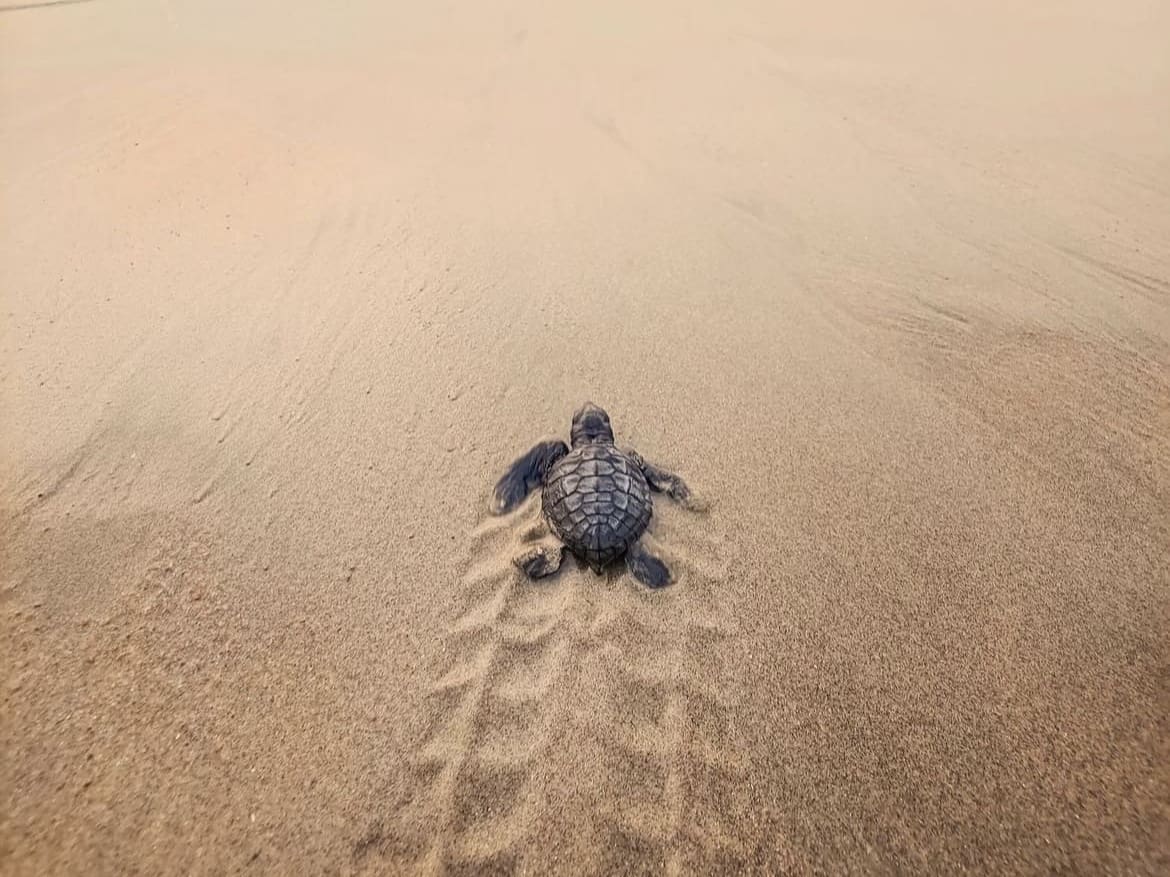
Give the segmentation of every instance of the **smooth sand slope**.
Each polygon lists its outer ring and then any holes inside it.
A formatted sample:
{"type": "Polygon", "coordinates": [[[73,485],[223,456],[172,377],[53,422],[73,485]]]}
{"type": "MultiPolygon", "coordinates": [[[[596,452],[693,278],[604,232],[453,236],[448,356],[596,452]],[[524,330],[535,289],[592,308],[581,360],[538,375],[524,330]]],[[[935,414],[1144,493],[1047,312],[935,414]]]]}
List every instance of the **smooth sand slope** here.
{"type": "Polygon", "coordinates": [[[5,873],[670,873],[767,871],[1164,873],[1170,862],[1168,587],[1170,456],[1170,10],[1159,2],[905,3],[335,3],[98,0],[40,5],[0,2],[2,389],[0,659],[0,869],[5,873]],[[539,514],[538,500],[503,520],[486,514],[490,485],[512,458],[542,436],[567,434],[569,414],[588,397],[609,408],[621,440],[682,475],[714,505],[703,517],[659,501],[650,537],[679,580],[663,594],[576,567],[536,587],[509,565],[539,514]]]}

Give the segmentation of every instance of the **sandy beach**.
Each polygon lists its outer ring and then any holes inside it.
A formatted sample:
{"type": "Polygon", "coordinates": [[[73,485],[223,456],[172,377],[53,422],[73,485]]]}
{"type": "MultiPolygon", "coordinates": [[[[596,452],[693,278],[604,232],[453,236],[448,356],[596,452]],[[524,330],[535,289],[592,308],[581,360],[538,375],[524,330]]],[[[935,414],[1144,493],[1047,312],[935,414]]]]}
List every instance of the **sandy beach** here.
{"type": "Polygon", "coordinates": [[[0,869],[4,874],[871,873],[1167,874],[1170,859],[1170,8],[1153,0],[1008,2],[467,3],[78,0],[0,3],[0,546],[0,869]],[[588,398],[609,409],[620,443],[681,474],[711,505],[699,515],[659,498],[647,541],[676,574],[672,587],[651,592],[618,567],[599,577],[576,562],[534,585],[511,564],[541,513],[538,494],[511,516],[488,514],[491,486],[513,459],[541,438],[567,437],[571,413],[588,398]]]}

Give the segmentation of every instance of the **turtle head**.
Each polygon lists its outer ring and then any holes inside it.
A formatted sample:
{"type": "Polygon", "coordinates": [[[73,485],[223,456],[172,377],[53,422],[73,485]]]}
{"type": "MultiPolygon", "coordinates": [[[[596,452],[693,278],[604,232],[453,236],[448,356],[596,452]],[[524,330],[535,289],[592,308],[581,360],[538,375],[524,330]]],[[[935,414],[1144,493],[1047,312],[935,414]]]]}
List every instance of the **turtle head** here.
{"type": "Polygon", "coordinates": [[[603,409],[588,401],[574,414],[571,431],[572,446],[577,447],[587,444],[595,443],[600,444],[613,444],[614,438],[609,416],[603,409]]]}

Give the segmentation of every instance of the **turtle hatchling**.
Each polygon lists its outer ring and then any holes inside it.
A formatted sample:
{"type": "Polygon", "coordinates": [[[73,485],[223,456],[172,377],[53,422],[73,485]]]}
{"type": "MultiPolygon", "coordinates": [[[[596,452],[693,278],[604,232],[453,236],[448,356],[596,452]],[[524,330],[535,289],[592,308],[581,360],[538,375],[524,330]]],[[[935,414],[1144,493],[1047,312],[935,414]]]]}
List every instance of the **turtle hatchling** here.
{"type": "Polygon", "coordinates": [[[559,569],[566,548],[599,574],[611,563],[623,557],[632,576],[650,587],[662,587],[671,581],[670,571],[660,559],[652,555],[640,541],[654,513],[651,491],[664,493],[686,507],[697,511],[702,507],[681,478],[649,463],[633,451],[617,449],[608,413],[588,402],[574,414],[571,430],[572,449],[561,440],[542,441],[513,463],[494,488],[492,511],[502,515],[517,507],[534,488],[541,487],[543,517],[561,544],[537,544],[514,561],[531,578],[547,577],[559,569]]]}

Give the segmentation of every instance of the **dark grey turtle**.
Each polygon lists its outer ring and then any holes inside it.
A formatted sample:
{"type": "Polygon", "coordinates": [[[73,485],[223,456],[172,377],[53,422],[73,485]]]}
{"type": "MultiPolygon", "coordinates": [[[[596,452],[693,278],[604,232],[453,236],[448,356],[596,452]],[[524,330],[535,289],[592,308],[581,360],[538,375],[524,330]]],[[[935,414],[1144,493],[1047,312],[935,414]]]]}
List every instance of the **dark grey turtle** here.
{"type": "Polygon", "coordinates": [[[549,575],[559,570],[565,547],[598,572],[623,556],[632,575],[650,587],[660,587],[670,583],[671,575],[665,564],[647,551],[640,541],[653,513],[651,490],[663,492],[690,509],[701,507],[681,478],[646,462],[638,453],[617,449],[607,412],[588,402],[573,417],[571,432],[572,450],[561,440],[541,442],[513,463],[494,488],[492,511],[498,515],[513,510],[535,488],[541,485],[543,517],[560,543],[536,545],[514,561],[532,579],[549,575]]]}

